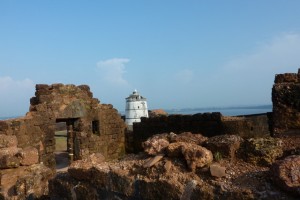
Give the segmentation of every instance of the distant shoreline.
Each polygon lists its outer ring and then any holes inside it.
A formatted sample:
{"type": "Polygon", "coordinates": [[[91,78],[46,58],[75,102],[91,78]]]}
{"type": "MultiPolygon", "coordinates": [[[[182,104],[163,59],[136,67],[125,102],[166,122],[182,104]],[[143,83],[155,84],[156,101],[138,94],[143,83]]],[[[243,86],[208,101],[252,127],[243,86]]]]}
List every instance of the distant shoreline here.
{"type": "Polygon", "coordinates": [[[11,119],[20,118],[22,116],[11,116],[9,117],[0,117],[0,120],[6,120],[11,119]]]}
{"type": "Polygon", "coordinates": [[[272,105],[260,105],[258,106],[241,106],[221,107],[217,107],[199,108],[195,108],[175,109],[166,109],[165,111],[169,114],[194,114],[198,113],[215,112],[219,112],[223,114],[221,115],[228,116],[248,115],[254,114],[258,114],[263,113],[272,112],[272,105]]]}
{"type": "MultiPolygon", "coordinates": [[[[169,114],[192,114],[210,112],[220,112],[224,115],[232,116],[237,115],[257,114],[261,113],[272,112],[272,106],[271,104],[269,105],[247,106],[239,106],[219,107],[214,107],[192,108],[172,109],[163,109],[169,114]]],[[[18,118],[22,116],[11,116],[9,117],[0,117],[0,120],[5,120],[9,119],[18,118]]],[[[120,111],[121,115],[125,115],[125,111],[120,111]]]]}
{"type": "MultiPolygon", "coordinates": [[[[255,114],[259,114],[263,113],[272,112],[272,106],[273,105],[269,104],[267,105],[247,106],[238,106],[218,107],[210,107],[196,108],[192,108],[172,109],[167,109],[159,108],[165,111],[169,114],[194,114],[198,113],[215,112],[219,112],[223,114],[221,115],[228,116],[248,115],[255,114]]],[[[124,110],[120,112],[121,115],[125,115],[125,114],[124,110]]],[[[152,110],[154,109],[150,109],[148,110],[152,110]]]]}
{"type": "Polygon", "coordinates": [[[270,104],[271,105],[266,105],[250,106],[236,106],[220,107],[211,107],[195,108],[191,108],[175,109],[167,109],[164,111],[171,111],[169,112],[180,111],[185,111],[202,110],[220,110],[237,109],[272,109],[272,105],[270,104]]]}

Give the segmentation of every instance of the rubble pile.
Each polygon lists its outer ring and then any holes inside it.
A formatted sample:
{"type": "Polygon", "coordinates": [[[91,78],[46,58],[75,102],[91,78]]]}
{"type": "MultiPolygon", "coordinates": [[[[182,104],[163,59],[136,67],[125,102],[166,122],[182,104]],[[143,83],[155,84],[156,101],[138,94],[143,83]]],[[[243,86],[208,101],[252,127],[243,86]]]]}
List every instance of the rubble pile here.
{"type": "MultiPolygon", "coordinates": [[[[143,145],[145,151],[138,154],[130,154],[117,161],[111,161],[105,162],[100,155],[92,155],[90,159],[85,160],[75,161],[69,168],[68,173],[60,173],[50,183],[50,190],[51,198],[56,199],[155,199],[272,199],[297,199],[296,195],[285,192],[290,190],[280,190],[274,180],[270,178],[271,171],[269,166],[273,169],[278,169],[275,175],[280,174],[280,170],[287,169],[283,167],[280,168],[272,167],[278,165],[276,160],[270,160],[270,165],[256,165],[258,163],[249,162],[240,157],[240,152],[244,152],[244,140],[235,135],[225,135],[208,138],[204,137],[200,134],[193,134],[185,132],[181,134],[167,133],[156,135],[148,139],[143,145]],[[209,148],[213,142],[218,141],[222,141],[223,150],[219,149],[209,148]],[[218,152],[225,155],[217,158],[214,155],[218,152]]],[[[249,151],[249,155],[253,156],[262,157],[258,154],[252,154],[249,151]]],[[[292,187],[299,188],[294,180],[292,187]]],[[[293,171],[299,169],[295,168],[288,168],[293,171]]],[[[293,174],[297,175],[297,171],[293,174]]]]}

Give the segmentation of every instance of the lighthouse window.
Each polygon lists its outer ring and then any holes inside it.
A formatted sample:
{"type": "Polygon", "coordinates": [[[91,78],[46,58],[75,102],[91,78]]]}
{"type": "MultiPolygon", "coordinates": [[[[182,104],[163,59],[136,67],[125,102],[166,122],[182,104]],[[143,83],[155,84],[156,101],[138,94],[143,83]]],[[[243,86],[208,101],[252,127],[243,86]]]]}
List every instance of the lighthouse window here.
{"type": "Polygon", "coordinates": [[[94,120],[93,122],[92,120],[92,130],[93,134],[100,135],[99,125],[99,121],[98,120],[94,120]]]}
{"type": "Polygon", "coordinates": [[[140,108],[138,105],[138,110],[140,108]]]}

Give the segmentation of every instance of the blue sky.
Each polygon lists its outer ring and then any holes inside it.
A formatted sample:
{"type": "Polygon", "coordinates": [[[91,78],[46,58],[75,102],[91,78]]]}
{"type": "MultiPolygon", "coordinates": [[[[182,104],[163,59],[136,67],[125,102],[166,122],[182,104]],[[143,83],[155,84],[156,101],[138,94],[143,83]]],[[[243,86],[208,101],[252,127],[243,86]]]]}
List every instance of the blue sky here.
{"type": "Polygon", "coordinates": [[[275,73],[296,72],[300,66],[300,0],[254,0],[244,1],[236,0],[218,1],[140,0],[81,1],[75,0],[60,0],[26,1],[0,0],[0,116],[23,115],[28,111],[30,97],[34,96],[35,84],[41,83],[88,84],[95,96],[103,103],[111,103],[120,111],[124,110],[126,97],[135,89],[148,99],[149,109],[162,108],[187,108],[198,107],[271,104],[271,91],[275,73]]]}

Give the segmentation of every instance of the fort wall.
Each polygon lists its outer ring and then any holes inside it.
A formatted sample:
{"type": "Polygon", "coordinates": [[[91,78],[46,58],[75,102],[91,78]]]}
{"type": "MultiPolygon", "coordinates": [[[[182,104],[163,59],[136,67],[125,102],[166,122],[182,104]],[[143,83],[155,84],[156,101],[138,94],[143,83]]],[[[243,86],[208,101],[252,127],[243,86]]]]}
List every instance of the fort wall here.
{"type": "Polygon", "coordinates": [[[145,140],[153,135],[157,134],[173,132],[176,133],[186,132],[199,133],[205,136],[209,137],[224,134],[235,134],[245,138],[267,136],[265,135],[270,135],[269,128],[269,119],[267,114],[253,115],[234,117],[228,117],[222,116],[222,114],[218,112],[213,113],[200,113],[192,115],[171,115],[167,116],[165,115],[149,118],[142,118],[141,123],[133,123],[133,132],[127,132],[126,136],[127,142],[126,146],[127,151],[132,152],[137,152],[142,150],[141,145],[145,140]]]}
{"type": "Polygon", "coordinates": [[[270,134],[270,129],[271,119],[272,113],[264,113],[260,114],[248,115],[233,117],[228,117],[226,116],[222,117],[222,134],[233,134],[241,136],[243,138],[252,138],[269,136],[270,134]]]}

